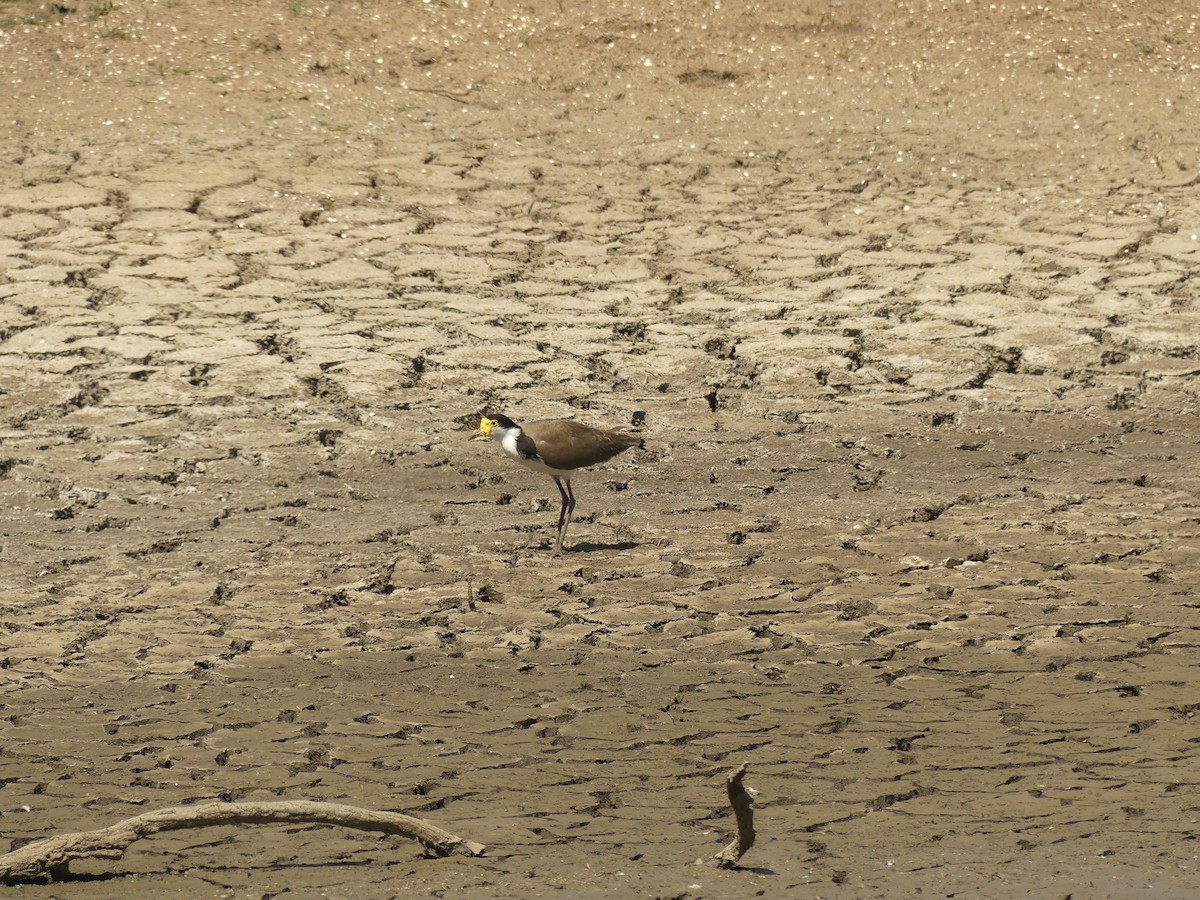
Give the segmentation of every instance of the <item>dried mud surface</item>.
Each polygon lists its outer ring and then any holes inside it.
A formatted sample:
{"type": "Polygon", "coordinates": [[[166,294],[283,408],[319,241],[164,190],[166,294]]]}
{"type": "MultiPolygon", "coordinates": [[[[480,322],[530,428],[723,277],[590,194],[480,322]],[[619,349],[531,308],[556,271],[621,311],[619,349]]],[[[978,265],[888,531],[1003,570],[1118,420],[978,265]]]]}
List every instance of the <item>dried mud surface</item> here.
{"type": "Polygon", "coordinates": [[[157,836],[116,861],[76,864],[73,882],[9,889],[18,897],[508,896],[816,897],[1196,895],[1200,524],[1196,374],[1200,372],[1197,19],[1188,4],[533,2],[131,2],[0,3],[0,396],[0,832],[8,843],[105,825],[149,809],[212,798],[313,799],[408,811],[490,846],[487,858],[425,860],[406,842],[315,827],[213,829],[157,836]],[[579,517],[561,561],[546,553],[558,505],[553,486],[468,438],[485,408],[524,418],[564,416],[643,432],[649,446],[578,479],[579,517]],[[733,831],[722,776],[744,760],[758,794],[759,842],[736,871],[710,865],[733,831]]]}

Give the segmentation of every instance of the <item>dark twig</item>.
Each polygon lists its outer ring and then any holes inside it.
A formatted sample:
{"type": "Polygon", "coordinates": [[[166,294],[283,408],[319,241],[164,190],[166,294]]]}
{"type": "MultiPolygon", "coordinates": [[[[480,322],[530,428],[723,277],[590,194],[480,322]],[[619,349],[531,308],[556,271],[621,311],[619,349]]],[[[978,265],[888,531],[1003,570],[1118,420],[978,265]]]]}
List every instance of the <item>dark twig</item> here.
{"type": "Polygon", "coordinates": [[[748,764],[744,763],[727,776],[727,790],[729,801],[735,815],[737,827],[737,836],[717,857],[717,867],[722,868],[733,868],[755,842],[756,835],[753,823],[753,800],[751,794],[743,785],[743,779],[747,771],[748,764]]]}
{"type": "Polygon", "coordinates": [[[434,87],[427,88],[407,86],[408,90],[417,92],[433,94],[463,105],[470,105],[464,97],[469,96],[469,92],[456,93],[447,89],[433,88],[434,87]]]}

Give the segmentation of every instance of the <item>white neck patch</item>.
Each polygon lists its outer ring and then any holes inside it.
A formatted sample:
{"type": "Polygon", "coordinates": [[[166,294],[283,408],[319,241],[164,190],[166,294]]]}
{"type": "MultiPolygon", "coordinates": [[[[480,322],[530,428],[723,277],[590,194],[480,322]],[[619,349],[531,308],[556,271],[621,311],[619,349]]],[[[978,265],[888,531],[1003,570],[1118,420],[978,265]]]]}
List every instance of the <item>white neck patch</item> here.
{"type": "Polygon", "coordinates": [[[520,429],[513,429],[504,429],[500,437],[500,444],[503,452],[512,459],[523,460],[517,448],[517,442],[521,433],[520,429]]]}

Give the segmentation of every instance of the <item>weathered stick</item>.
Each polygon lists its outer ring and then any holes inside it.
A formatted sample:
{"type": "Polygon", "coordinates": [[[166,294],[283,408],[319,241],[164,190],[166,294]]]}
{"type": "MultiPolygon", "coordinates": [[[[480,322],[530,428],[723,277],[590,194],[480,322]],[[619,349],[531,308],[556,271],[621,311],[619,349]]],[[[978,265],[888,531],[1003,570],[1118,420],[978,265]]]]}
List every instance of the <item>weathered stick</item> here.
{"type": "Polygon", "coordinates": [[[722,868],[732,868],[755,842],[756,835],[753,823],[753,800],[751,794],[743,785],[743,779],[747,771],[748,764],[744,763],[727,776],[727,790],[729,801],[735,816],[737,828],[737,836],[717,857],[717,867],[722,868]]]}
{"type": "Polygon", "coordinates": [[[414,839],[438,855],[482,856],[485,851],[484,845],[468,841],[420,819],[399,813],[369,810],[349,805],[311,801],[211,802],[193,806],[177,806],[138,815],[97,831],[71,833],[35,841],[0,857],[0,883],[17,883],[45,878],[56,879],[67,876],[71,859],[90,858],[118,859],[134,841],[163,831],[233,824],[296,823],[336,825],[359,830],[384,832],[414,839]]]}

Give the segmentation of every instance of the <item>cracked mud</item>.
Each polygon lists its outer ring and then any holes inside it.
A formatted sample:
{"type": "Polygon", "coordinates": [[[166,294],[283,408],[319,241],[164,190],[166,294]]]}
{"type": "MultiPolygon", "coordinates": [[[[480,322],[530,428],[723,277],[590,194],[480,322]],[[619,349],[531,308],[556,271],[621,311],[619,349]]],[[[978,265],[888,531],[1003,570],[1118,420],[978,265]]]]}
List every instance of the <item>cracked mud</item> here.
{"type": "Polygon", "coordinates": [[[21,887],[27,897],[277,896],[914,896],[1195,896],[1197,875],[1198,489],[1200,142],[1194,107],[1197,17],[1171,3],[1069,9],[1007,4],[647,3],[32,3],[0,1],[0,145],[0,831],[8,842],[102,827],[143,810],[210,799],[316,799],[410,812],[490,847],[483,860],[426,860],[404,841],[301,825],[160,835],[115,862],[81,863],[71,884],[21,887]],[[582,475],[565,557],[550,559],[556,490],[469,436],[483,409],[525,418],[560,416],[642,432],[649,448],[582,475]],[[733,831],[723,778],[747,761],[759,841],[734,871],[710,865],[733,831]]]}

